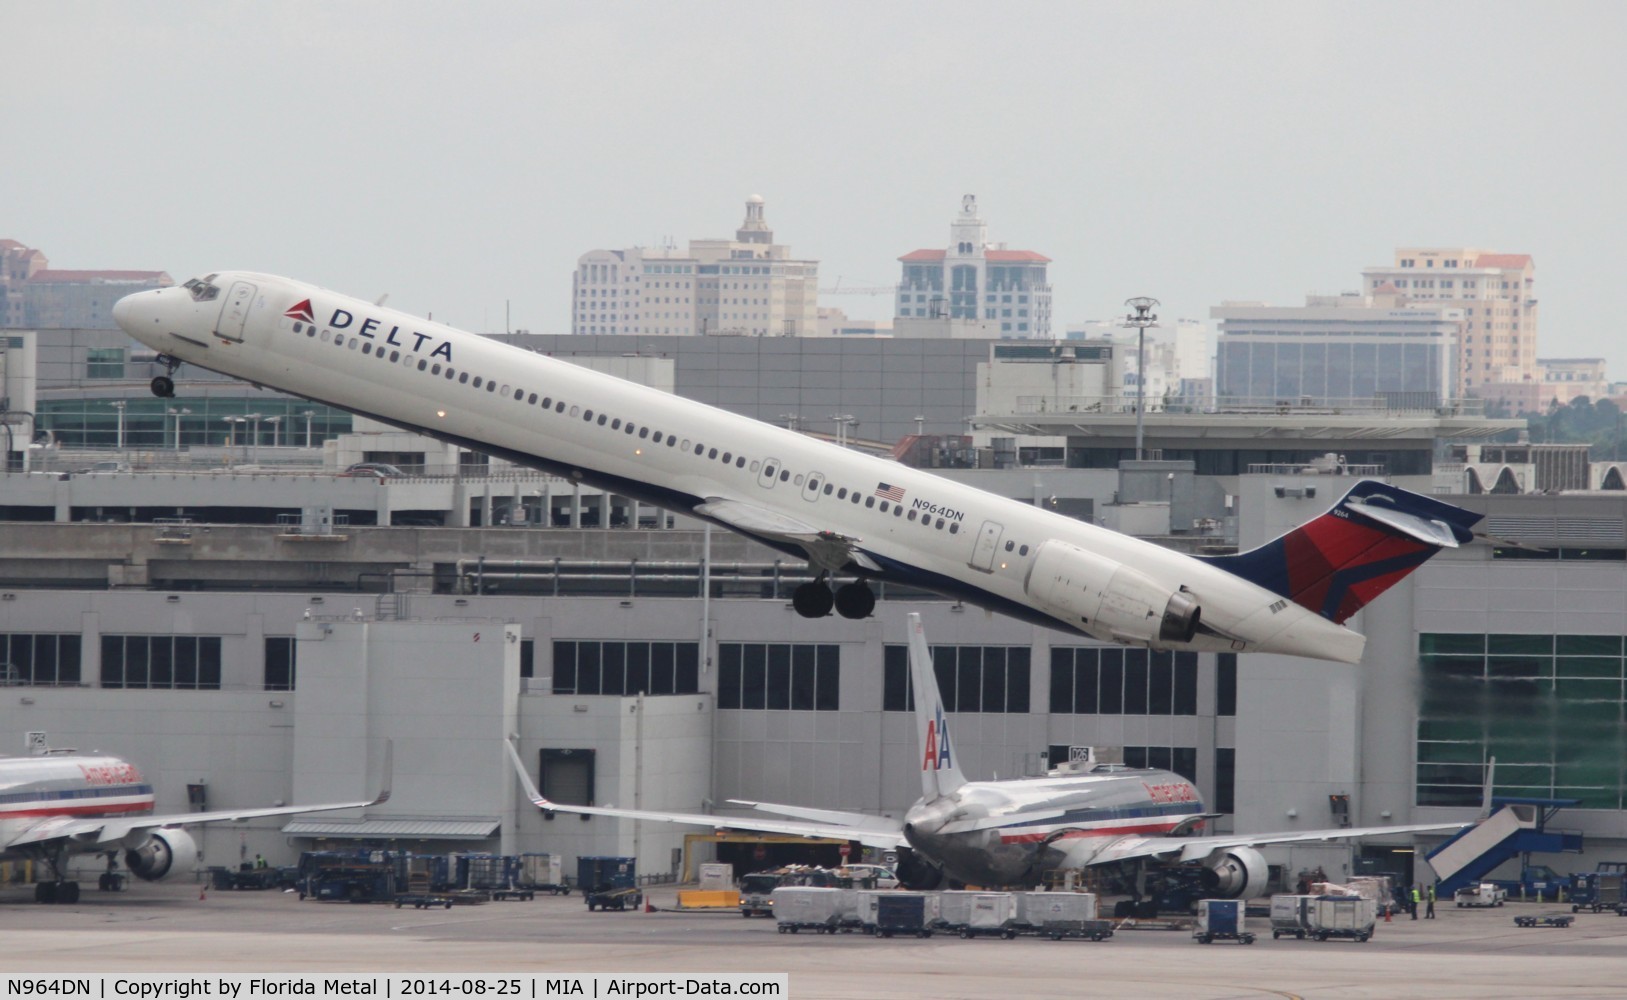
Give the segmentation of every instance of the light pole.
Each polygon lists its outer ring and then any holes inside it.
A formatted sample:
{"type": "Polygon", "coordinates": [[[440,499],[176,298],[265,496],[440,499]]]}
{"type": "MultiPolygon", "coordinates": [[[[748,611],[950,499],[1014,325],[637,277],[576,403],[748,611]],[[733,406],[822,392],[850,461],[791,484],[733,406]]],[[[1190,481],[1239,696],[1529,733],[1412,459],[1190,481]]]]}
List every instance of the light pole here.
{"type": "Polygon", "coordinates": [[[235,433],[237,426],[243,422],[244,418],[233,415],[227,415],[220,418],[228,424],[229,431],[227,459],[229,464],[231,460],[231,454],[235,447],[235,433]]]}
{"type": "Polygon", "coordinates": [[[276,449],[280,446],[280,424],[283,418],[281,415],[274,415],[266,418],[266,422],[273,426],[273,448],[276,449]]]}
{"type": "Polygon", "coordinates": [[[846,447],[849,439],[849,427],[857,425],[858,421],[850,414],[832,414],[830,418],[835,422],[837,427],[836,442],[840,447],[846,447]]]}
{"type": "Polygon", "coordinates": [[[778,418],[785,422],[787,429],[794,431],[799,430],[800,414],[796,413],[781,413],[778,418]]]}
{"type": "Polygon", "coordinates": [[[248,445],[245,450],[245,458],[251,462],[258,462],[258,442],[259,438],[258,431],[259,424],[263,417],[259,412],[244,415],[243,419],[252,422],[252,426],[248,445]]]}
{"type": "Polygon", "coordinates": [[[1125,327],[1138,329],[1137,369],[1136,374],[1136,423],[1135,458],[1139,463],[1144,457],[1144,359],[1145,332],[1148,327],[1157,327],[1157,317],[1151,310],[1161,304],[1156,299],[1148,297],[1136,297],[1127,300],[1125,304],[1136,311],[1126,315],[1125,327]]]}
{"type": "Polygon", "coordinates": [[[181,420],[184,415],[190,415],[192,411],[188,408],[184,408],[168,407],[165,412],[170,416],[174,417],[175,422],[174,441],[174,449],[179,451],[181,444],[181,420]]]}
{"type": "Polygon", "coordinates": [[[117,412],[116,449],[122,453],[125,446],[125,411],[128,404],[126,400],[114,400],[109,403],[117,412]]]}
{"type": "Polygon", "coordinates": [[[305,448],[309,450],[312,446],[312,421],[315,414],[315,410],[305,410],[301,414],[305,419],[305,448]]]}

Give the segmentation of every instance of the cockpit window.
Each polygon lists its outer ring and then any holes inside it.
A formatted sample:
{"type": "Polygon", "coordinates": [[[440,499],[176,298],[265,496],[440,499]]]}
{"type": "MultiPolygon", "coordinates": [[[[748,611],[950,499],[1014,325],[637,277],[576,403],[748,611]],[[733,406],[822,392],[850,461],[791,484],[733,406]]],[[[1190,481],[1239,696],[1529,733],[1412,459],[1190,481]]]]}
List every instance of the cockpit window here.
{"type": "Polygon", "coordinates": [[[212,283],[216,275],[212,274],[202,278],[194,278],[184,283],[183,287],[189,290],[192,298],[196,301],[212,301],[216,299],[219,293],[219,288],[212,283]]]}

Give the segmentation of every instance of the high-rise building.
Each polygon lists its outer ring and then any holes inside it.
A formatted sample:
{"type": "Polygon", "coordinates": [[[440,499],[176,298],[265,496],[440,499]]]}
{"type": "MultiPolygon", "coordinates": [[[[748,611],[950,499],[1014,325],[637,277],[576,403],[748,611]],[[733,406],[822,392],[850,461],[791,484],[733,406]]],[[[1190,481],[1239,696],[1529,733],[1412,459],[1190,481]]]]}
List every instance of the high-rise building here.
{"type": "Polygon", "coordinates": [[[978,214],[975,195],[964,196],[961,211],[951,224],[950,244],[944,249],[918,249],[900,257],[902,272],[895,299],[896,319],[939,319],[953,321],[982,321],[983,327],[1001,338],[1050,339],[1052,294],[1047,275],[1048,257],[1033,251],[1007,249],[1004,243],[989,244],[986,224],[978,214]]]}
{"type": "Polygon", "coordinates": [[[1396,293],[1408,302],[1456,307],[1464,311],[1464,326],[1456,353],[1454,395],[1473,395],[1488,399],[1499,399],[1502,391],[1541,380],[1537,365],[1537,300],[1534,289],[1534,264],[1530,255],[1499,253],[1469,248],[1402,248],[1396,249],[1394,266],[1366,268],[1363,272],[1364,289],[1370,294],[1396,293]]]}
{"type": "Polygon", "coordinates": [[[111,304],[133,291],[173,285],[171,277],[163,271],[120,270],[53,270],[43,252],[11,239],[0,239],[0,328],[21,329],[54,328],[117,329],[111,317],[111,304]]]}
{"type": "Polygon", "coordinates": [[[591,251],[581,256],[573,276],[572,334],[801,336],[817,334],[817,261],[792,259],[789,246],[774,243],[761,196],[753,195],[747,200],[745,218],[732,239],[691,239],[686,252],[673,247],[591,251]]]}

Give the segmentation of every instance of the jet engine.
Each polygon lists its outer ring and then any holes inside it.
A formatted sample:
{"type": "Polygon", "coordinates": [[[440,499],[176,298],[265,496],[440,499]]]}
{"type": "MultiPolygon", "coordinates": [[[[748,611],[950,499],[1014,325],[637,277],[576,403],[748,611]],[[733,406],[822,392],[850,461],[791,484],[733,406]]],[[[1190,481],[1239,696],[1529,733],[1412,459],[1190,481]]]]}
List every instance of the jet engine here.
{"type": "Polygon", "coordinates": [[[125,864],[132,873],[143,880],[156,881],[191,873],[197,868],[198,848],[191,835],[179,828],[166,828],[153,831],[141,846],[125,850],[125,864]]]}
{"type": "Polygon", "coordinates": [[[1108,633],[1124,641],[1185,643],[1192,641],[1201,621],[1201,607],[1190,593],[1165,587],[1135,568],[1054,538],[1040,545],[1024,588],[1030,597],[1043,606],[1097,634],[1108,633]]]}
{"type": "Polygon", "coordinates": [[[902,887],[912,890],[923,891],[935,889],[942,884],[944,877],[942,869],[930,863],[910,848],[900,846],[898,850],[898,859],[894,869],[902,887]]]}
{"type": "Polygon", "coordinates": [[[1202,861],[1204,890],[1214,892],[1219,898],[1248,898],[1264,892],[1269,876],[1268,867],[1264,858],[1257,850],[1247,847],[1235,847],[1216,853],[1202,861]]]}

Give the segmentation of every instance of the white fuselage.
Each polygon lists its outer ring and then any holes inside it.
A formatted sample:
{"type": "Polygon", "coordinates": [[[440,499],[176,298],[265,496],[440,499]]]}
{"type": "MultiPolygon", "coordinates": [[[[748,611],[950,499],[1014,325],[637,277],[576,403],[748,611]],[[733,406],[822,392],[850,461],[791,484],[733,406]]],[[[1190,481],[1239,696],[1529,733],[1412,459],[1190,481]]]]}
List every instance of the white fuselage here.
{"type": "MultiPolygon", "coordinates": [[[[862,576],[901,581],[1034,621],[1106,640],[1168,648],[1294,653],[1353,662],[1361,657],[1362,637],[1217,567],[1137,539],[718,409],[304,283],[251,272],[221,272],[201,282],[129,295],[114,308],[119,324],[137,340],[180,361],[329,404],[684,513],[718,500],[800,522],[852,542],[855,557],[845,568],[862,576]],[[1158,595],[1181,594],[1200,604],[1203,631],[1182,642],[1159,638],[1156,619],[1158,595]],[[1107,612],[1114,594],[1130,595],[1118,604],[1116,624],[1107,612]]],[[[805,550],[769,533],[745,532],[801,556],[805,550]]]]}
{"type": "MultiPolygon", "coordinates": [[[[153,813],[154,790],[133,765],[113,756],[51,755],[35,757],[0,758],[0,846],[14,843],[26,831],[57,818],[83,819],[139,816],[153,813]]],[[[0,848],[0,859],[28,856],[27,850],[7,851],[0,848]]]]}

